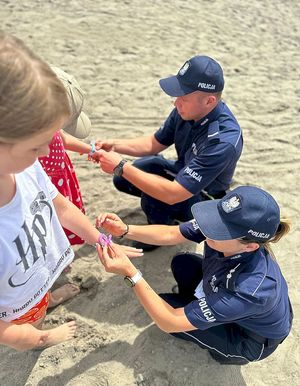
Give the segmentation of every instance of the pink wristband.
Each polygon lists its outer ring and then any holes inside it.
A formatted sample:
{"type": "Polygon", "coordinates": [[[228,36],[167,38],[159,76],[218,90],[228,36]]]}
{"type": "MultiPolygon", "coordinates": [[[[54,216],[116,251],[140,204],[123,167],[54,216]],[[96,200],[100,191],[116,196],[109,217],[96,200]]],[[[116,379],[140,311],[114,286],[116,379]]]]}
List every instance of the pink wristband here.
{"type": "Polygon", "coordinates": [[[112,236],[110,233],[107,237],[105,234],[101,233],[99,233],[98,242],[102,247],[111,245],[112,241],[112,236]]]}

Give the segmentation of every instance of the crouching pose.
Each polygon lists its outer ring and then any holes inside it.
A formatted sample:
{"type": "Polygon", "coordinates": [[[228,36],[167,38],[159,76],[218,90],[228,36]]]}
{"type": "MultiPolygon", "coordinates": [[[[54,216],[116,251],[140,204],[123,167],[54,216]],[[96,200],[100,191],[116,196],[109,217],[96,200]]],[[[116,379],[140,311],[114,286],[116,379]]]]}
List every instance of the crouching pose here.
{"type": "Polygon", "coordinates": [[[99,257],[106,270],[124,276],[125,282],[131,286],[142,305],[158,327],[178,338],[194,342],[202,348],[207,349],[213,358],[223,364],[243,364],[264,359],[274,352],[278,346],[289,334],[292,322],[292,309],[289,301],[287,285],[269,246],[269,242],[277,242],[289,229],[288,223],[280,219],[280,210],[272,195],[256,187],[242,186],[233,190],[221,199],[197,203],[192,208],[194,220],[175,226],[156,225],[138,226],[125,224],[114,214],[101,214],[96,223],[114,235],[158,245],[172,245],[184,242],[188,239],[199,243],[204,241],[204,254],[186,253],[177,254],[172,261],[171,268],[177,284],[176,293],[156,294],[132,263],[118,247],[98,247],[99,257]]]}

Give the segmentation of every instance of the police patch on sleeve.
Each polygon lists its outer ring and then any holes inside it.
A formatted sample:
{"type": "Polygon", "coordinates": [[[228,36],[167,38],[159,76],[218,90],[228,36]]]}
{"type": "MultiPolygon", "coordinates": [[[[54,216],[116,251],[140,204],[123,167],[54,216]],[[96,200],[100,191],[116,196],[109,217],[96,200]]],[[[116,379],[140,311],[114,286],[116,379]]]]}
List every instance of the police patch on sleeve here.
{"type": "Polygon", "coordinates": [[[209,322],[215,322],[216,320],[216,319],[209,307],[208,308],[207,302],[205,297],[201,297],[203,298],[200,298],[198,303],[201,311],[203,315],[204,318],[209,322]]]}

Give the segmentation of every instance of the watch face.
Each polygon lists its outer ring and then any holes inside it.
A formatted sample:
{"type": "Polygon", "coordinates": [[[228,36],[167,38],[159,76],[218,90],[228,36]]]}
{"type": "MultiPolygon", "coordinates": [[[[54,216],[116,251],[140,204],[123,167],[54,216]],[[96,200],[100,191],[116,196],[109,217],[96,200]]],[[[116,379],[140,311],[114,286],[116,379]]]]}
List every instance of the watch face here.
{"type": "Polygon", "coordinates": [[[124,276],[124,282],[125,282],[127,286],[132,287],[134,286],[134,281],[133,283],[132,279],[126,276],[125,278],[124,276]]]}

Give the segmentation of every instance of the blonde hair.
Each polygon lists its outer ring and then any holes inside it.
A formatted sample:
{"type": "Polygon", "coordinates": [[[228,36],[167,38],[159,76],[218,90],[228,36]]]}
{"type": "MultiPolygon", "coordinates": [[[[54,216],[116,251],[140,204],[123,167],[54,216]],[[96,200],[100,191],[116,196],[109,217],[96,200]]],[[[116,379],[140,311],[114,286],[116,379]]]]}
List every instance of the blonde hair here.
{"type": "Polygon", "coordinates": [[[270,245],[270,243],[276,243],[284,236],[289,232],[291,228],[291,224],[290,220],[286,219],[280,219],[280,222],[277,231],[274,236],[270,239],[264,242],[259,242],[255,240],[247,239],[249,238],[239,239],[239,241],[243,244],[256,243],[260,245],[258,246],[263,246],[272,256],[275,260],[275,258],[274,254],[270,245]]]}
{"type": "Polygon", "coordinates": [[[36,55],[19,39],[0,30],[0,142],[9,143],[15,143],[30,136],[46,129],[61,117],[70,115],[70,109],[66,92],[64,86],[51,69],[45,62],[36,55]]]}

